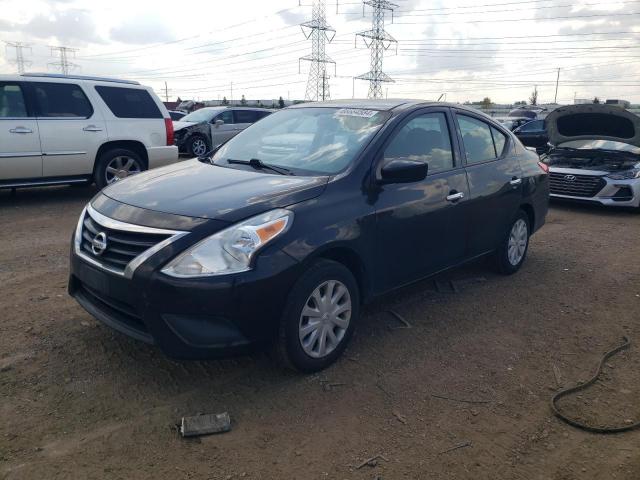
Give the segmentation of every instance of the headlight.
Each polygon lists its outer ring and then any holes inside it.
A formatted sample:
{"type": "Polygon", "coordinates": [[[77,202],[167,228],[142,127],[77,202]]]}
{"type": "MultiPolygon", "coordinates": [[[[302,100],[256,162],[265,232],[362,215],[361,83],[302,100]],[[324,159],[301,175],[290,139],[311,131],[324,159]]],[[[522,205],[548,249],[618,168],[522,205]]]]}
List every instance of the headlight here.
{"type": "Polygon", "coordinates": [[[640,168],[633,168],[633,169],[612,173],[608,174],[607,177],[611,179],[618,180],[624,180],[640,178],[640,168]]]}
{"type": "Polygon", "coordinates": [[[211,236],[201,241],[171,261],[163,268],[162,272],[167,275],[180,278],[214,276],[241,272],[250,270],[252,259],[258,251],[270,242],[287,231],[293,220],[293,212],[285,209],[276,209],[254,217],[234,225],[211,236]]]}

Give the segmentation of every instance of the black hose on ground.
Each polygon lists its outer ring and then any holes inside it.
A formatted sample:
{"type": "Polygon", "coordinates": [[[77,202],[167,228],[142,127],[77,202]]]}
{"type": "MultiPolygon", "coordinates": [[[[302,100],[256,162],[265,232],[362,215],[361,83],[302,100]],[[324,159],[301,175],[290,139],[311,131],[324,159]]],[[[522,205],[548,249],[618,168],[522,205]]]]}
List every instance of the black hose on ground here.
{"type": "Polygon", "coordinates": [[[556,416],[565,422],[573,426],[590,432],[599,433],[618,433],[628,431],[640,427],[640,421],[631,424],[618,427],[596,427],[588,425],[561,413],[557,405],[558,400],[573,393],[584,390],[592,385],[596,382],[602,371],[603,366],[607,360],[619,352],[628,348],[631,344],[630,340],[625,336],[623,339],[624,343],[604,354],[598,365],[597,371],[591,379],[584,383],[577,386],[564,389],[554,394],[551,400],[551,409],[556,416]]]}

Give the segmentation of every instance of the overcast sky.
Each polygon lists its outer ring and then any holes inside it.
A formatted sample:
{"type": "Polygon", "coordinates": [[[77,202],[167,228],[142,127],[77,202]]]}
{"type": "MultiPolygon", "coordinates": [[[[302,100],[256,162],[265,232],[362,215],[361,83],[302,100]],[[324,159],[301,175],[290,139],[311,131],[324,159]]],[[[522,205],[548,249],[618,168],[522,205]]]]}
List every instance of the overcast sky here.
{"type": "MultiPolygon", "coordinates": [[[[31,71],[55,71],[49,45],[61,45],[76,48],[74,74],[126,77],[152,86],[162,94],[166,80],[170,98],[197,99],[239,98],[244,94],[247,99],[304,98],[309,64],[297,60],[312,51],[298,24],[311,18],[311,0],[283,0],[189,1],[111,0],[103,3],[92,0],[0,0],[0,40],[28,42],[32,49],[25,52],[31,71]]],[[[445,93],[448,101],[480,100],[488,95],[494,102],[508,103],[528,99],[535,84],[538,88],[540,102],[553,102],[557,68],[561,68],[558,103],[572,103],[574,98],[622,98],[640,104],[640,0],[601,2],[597,0],[398,0],[393,22],[387,16],[386,29],[399,43],[385,52],[384,71],[396,81],[385,85],[388,97],[436,99],[445,93]]],[[[361,40],[354,44],[356,32],[371,29],[371,9],[356,0],[327,1],[327,21],[338,33],[325,50],[336,62],[336,69],[329,68],[331,98],[366,97],[369,83],[351,78],[369,71],[370,53],[361,40]]],[[[0,49],[0,73],[15,73],[13,48],[0,49]]]]}

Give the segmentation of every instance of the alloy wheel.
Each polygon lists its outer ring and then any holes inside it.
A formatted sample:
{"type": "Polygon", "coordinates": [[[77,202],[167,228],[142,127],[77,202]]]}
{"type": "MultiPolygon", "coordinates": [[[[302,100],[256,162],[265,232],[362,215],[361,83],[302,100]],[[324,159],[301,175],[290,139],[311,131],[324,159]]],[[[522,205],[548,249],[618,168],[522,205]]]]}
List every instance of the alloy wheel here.
{"type": "Polygon", "coordinates": [[[351,297],[348,288],[338,280],[330,280],[324,282],[315,289],[308,298],[301,313],[299,323],[299,339],[304,352],[312,358],[322,358],[327,356],[340,344],[346,333],[351,319],[352,307],[351,297]]]}
{"type": "Polygon", "coordinates": [[[105,171],[106,183],[111,184],[129,176],[141,172],[141,167],[136,159],[126,156],[115,156],[108,164],[105,171]]]}
{"type": "Polygon", "coordinates": [[[197,138],[192,141],[191,146],[192,153],[197,156],[199,156],[204,155],[207,151],[207,147],[206,143],[203,139],[199,138],[197,138]]]}
{"type": "Polygon", "coordinates": [[[509,263],[514,266],[518,265],[522,260],[526,251],[528,239],[528,228],[526,222],[520,217],[513,225],[509,236],[507,252],[509,263]]]}

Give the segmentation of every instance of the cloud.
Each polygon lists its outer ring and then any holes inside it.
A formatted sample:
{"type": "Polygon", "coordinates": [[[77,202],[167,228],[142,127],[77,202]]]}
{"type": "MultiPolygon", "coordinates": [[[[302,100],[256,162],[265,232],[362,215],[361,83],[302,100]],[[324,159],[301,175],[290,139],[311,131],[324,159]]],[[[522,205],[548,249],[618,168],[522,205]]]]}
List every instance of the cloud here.
{"type": "Polygon", "coordinates": [[[144,17],[144,22],[138,17],[129,18],[116,27],[111,29],[110,34],[111,39],[122,43],[133,44],[147,44],[170,41],[176,39],[169,25],[166,24],[164,20],[157,16],[153,15],[148,15],[144,17]]]}
{"type": "Polygon", "coordinates": [[[311,13],[306,11],[291,12],[290,10],[279,11],[278,15],[284,22],[288,26],[293,25],[297,25],[310,20],[311,18],[311,13]]]}
{"type": "Polygon", "coordinates": [[[48,14],[38,14],[26,23],[14,25],[14,29],[38,38],[54,38],[63,43],[70,43],[74,44],[83,43],[103,43],[103,39],[96,33],[96,26],[89,11],[80,9],[66,9],[64,10],[55,10],[48,14]]]}

